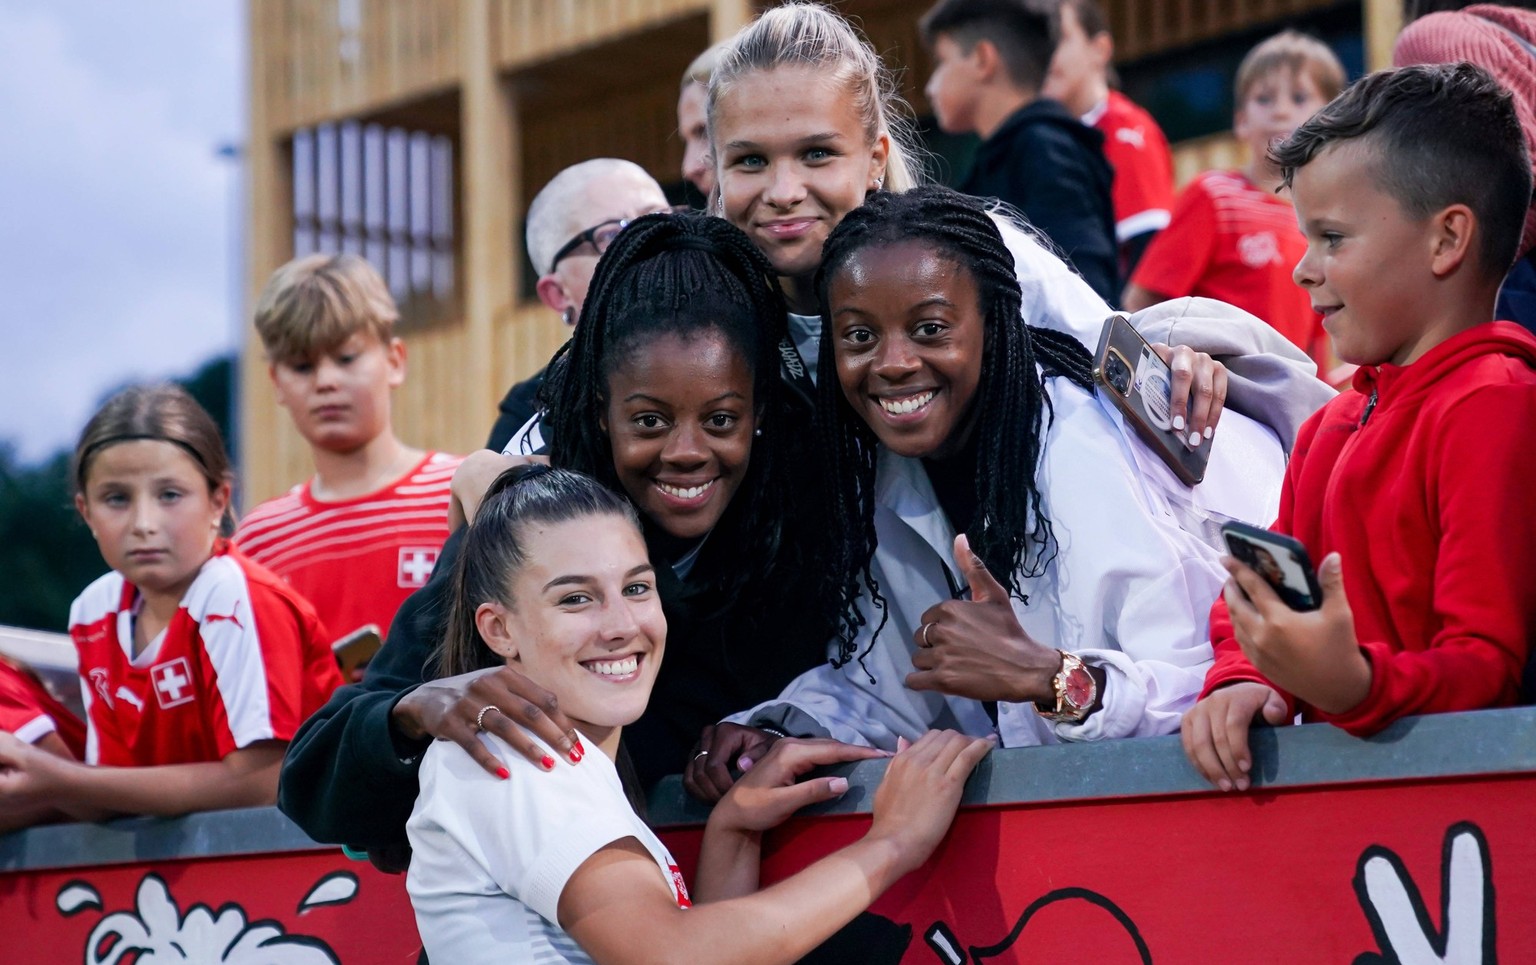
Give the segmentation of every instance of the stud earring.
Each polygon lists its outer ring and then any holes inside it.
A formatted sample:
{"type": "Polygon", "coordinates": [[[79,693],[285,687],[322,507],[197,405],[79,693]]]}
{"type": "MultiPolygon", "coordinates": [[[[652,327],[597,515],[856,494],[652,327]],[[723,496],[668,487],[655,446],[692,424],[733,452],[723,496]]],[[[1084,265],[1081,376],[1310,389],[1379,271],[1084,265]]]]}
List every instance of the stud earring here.
{"type": "Polygon", "coordinates": [[[763,434],[763,430],[760,428],[756,428],[754,431],[754,437],[761,437],[763,434]]]}
{"type": "Polygon", "coordinates": [[[875,178],[875,190],[881,190],[883,187],[885,179],[883,176],[875,178]]]}
{"type": "Polygon", "coordinates": [[[574,312],[572,308],[568,307],[563,309],[561,315],[563,323],[568,326],[573,326],[575,323],[574,312]]]}

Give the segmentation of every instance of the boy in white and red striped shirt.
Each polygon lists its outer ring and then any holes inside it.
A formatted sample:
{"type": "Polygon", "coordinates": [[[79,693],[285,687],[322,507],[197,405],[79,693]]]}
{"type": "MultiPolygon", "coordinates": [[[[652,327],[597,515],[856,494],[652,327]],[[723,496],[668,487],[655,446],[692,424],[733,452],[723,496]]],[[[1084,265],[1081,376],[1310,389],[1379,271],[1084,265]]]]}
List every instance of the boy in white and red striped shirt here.
{"type": "Polygon", "coordinates": [[[255,324],[266,352],[277,398],[311,448],[316,468],[314,477],[249,512],[236,535],[236,543],[246,556],[275,572],[311,601],[327,627],[339,637],[371,624],[384,633],[404,599],[426,582],[448,533],[447,514],[450,481],[462,457],[410,448],[395,435],[391,421],[391,394],[405,379],[405,346],[392,332],[399,314],[383,280],[364,258],[346,254],[306,256],[281,267],[267,284],[256,306],[255,324]]]}

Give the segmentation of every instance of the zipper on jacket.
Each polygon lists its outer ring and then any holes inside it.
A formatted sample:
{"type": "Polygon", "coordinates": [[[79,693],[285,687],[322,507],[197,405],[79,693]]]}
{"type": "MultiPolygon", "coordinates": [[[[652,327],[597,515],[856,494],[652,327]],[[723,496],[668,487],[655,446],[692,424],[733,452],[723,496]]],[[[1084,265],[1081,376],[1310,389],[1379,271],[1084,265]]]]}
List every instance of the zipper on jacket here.
{"type": "Polygon", "coordinates": [[[1360,421],[1359,426],[1363,428],[1373,412],[1378,402],[1378,390],[1373,386],[1373,390],[1363,411],[1360,421]]]}

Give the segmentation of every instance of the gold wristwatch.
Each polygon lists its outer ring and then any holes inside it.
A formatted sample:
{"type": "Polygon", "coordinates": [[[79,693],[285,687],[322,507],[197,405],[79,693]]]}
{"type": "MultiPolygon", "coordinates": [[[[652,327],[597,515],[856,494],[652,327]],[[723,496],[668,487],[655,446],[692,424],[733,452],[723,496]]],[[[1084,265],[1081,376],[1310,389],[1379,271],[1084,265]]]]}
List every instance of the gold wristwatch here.
{"type": "Polygon", "coordinates": [[[1040,716],[1052,722],[1078,723],[1084,719],[1097,700],[1097,682],[1079,657],[1070,652],[1059,651],[1062,657],[1062,667],[1053,680],[1055,703],[1053,708],[1036,701],[1035,707],[1040,716]]]}

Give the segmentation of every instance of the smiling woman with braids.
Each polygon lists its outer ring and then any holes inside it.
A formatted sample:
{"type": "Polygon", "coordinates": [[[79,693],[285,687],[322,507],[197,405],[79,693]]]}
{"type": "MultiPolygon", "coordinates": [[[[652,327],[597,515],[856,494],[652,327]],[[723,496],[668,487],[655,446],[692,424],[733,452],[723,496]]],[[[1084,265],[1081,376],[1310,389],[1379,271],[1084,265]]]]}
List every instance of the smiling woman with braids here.
{"type": "Polygon", "coordinates": [[[838,611],[838,593],[816,551],[828,526],[817,517],[820,503],[799,479],[813,447],[805,406],[791,405],[779,376],[779,345],[785,334],[785,309],[765,259],[740,231],[718,219],[695,215],[654,215],[639,219],[618,237],[599,264],[578,329],[551,369],[543,398],[552,465],[583,471],[627,495],[639,511],[671,630],[671,652],[649,712],[628,730],[626,744],[643,784],[680,770],[703,727],[774,695],[795,676],[823,659],[838,611]]]}
{"type": "MultiPolygon", "coordinates": [[[[840,666],[821,666],[803,676],[778,699],[736,719],[801,732],[807,715],[835,738],[888,748],[938,725],[977,735],[997,731],[1006,746],[1172,733],[1199,690],[1211,659],[1206,616],[1225,579],[1217,550],[1175,523],[1180,510],[1146,483],[1134,440],[1109,407],[1093,395],[1089,353],[1071,336],[1017,324],[1020,294],[1011,258],[994,221],[975,200],[941,188],[918,188],[903,194],[881,193],[847,215],[829,237],[817,283],[824,321],[818,387],[819,458],[832,481],[833,572],[841,574],[843,602],[840,666]]],[[[1279,464],[1277,445],[1263,428],[1230,413],[1212,460],[1279,464]]]]}

